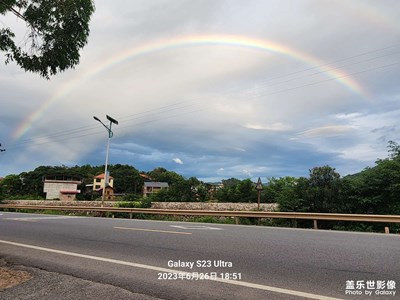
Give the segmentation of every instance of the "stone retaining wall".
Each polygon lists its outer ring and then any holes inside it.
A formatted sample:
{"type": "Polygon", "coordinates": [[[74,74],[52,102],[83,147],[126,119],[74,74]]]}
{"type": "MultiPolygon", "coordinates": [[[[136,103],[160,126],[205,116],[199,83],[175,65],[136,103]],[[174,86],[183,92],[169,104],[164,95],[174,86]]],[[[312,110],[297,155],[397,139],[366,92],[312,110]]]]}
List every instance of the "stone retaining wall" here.
{"type": "MultiPolygon", "coordinates": [[[[81,206],[96,207],[100,207],[101,205],[101,201],[66,201],[46,200],[5,200],[1,202],[4,204],[25,205],[33,205],[54,206],[81,206]]],[[[114,206],[116,202],[115,201],[111,202],[107,201],[104,201],[104,207],[112,207],[114,206]]]]}
{"type": "MultiPolygon", "coordinates": [[[[248,211],[257,210],[257,203],[218,203],[196,202],[152,202],[151,208],[157,209],[188,210],[203,210],[226,211],[248,211]]],[[[65,201],[43,200],[3,200],[3,204],[25,205],[62,206],[76,206],[101,207],[101,201],[65,201]]],[[[266,204],[260,204],[260,209],[264,211],[277,211],[277,204],[273,203],[268,203],[266,204]]],[[[117,202],[104,201],[104,207],[113,207],[117,202]]]]}
{"type": "MultiPolygon", "coordinates": [[[[158,209],[187,210],[203,210],[226,211],[248,211],[257,210],[257,203],[218,203],[196,202],[152,202],[152,208],[158,209]]],[[[266,204],[260,204],[260,209],[264,211],[277,211],[277,203],[268,203],[266,204]]]]}

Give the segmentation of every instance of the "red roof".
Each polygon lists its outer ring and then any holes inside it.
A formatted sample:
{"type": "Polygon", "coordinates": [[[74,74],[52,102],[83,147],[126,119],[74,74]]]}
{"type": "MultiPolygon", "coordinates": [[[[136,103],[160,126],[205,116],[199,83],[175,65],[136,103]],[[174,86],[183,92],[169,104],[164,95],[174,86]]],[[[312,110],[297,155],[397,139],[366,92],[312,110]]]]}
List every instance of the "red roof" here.
{"type": "MultiPolygon", "coordinates": [[[[104,179],[104,173],[102,173],[96,176],[94,177],[100,179],[104,179]]],[[[111,176],[109,176],[109,178],[114,178],[111,176]]]]}
{"type": "Polygon", "coordinates": [[[147,174],[140,173],[140,175],[139,173],[140,177],[150,180],[151,180],[150,176],[146,175],[147,174]]]}

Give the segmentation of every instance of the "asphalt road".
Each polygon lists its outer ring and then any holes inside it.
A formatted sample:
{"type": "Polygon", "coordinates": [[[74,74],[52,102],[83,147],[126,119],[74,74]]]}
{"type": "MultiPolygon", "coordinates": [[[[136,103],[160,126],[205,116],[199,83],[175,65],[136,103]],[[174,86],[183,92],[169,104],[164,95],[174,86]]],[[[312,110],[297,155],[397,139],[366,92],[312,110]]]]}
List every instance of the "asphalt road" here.
{"type": "Polygon", "coordinates": [[[162,299],[328,299],[323,297],[345,299],[400,299],[400,235],[373,234],[247,226],[194,223],[58,216],[0,212],[0,257],[15,263],[85,280],[89,282],[105,284],[141,295],[162,299]],[[349,286],[354,282],[354,290],[349,286]],[[362,293],[357,295],[349,293],[362,293]]]}

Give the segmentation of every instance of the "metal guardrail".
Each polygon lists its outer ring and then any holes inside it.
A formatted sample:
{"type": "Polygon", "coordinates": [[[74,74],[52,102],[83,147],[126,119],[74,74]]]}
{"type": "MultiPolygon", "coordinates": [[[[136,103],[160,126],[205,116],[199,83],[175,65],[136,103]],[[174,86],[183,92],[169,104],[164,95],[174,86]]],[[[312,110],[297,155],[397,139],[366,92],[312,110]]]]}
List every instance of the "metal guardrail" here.
{"type": "Polygon", "coordinates": [[[133,214],[145,214],[168,215],[179,215],[202,216],[231,217],[273,218],[280,219],[291,219],[314,220],[314,228],[317,228],[317,220],[353,221],[364,222],[398,223],[400,223],[400,215],[380,215],[358,214],[315,213],[291,212],[275,212],[253,211],[221,211],[199,210],[178,210],[156,209],[134,208],[100,207],[66,206],[54,206],[32,205],[13,205],[5,204],[0,205],[0,209],[22,209],[45,210],[81,211],[94,212],[128,213],[129,213],[131,218],[133,214]]]}

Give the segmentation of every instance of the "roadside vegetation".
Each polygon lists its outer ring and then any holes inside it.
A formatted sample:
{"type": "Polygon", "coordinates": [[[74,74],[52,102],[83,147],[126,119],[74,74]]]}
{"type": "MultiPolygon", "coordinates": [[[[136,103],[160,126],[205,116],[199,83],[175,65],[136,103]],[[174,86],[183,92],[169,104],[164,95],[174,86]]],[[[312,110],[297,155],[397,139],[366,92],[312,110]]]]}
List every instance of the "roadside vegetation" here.
{"type": "MultiPolygon", "coordinates": [[[[308,177],[293,177],[269,178],[261,193],[261,203],[278,203],[280,211],[297,212],[370,214],[383,214],[400,215],[400,145],[391,141],[388,145],[388,158],[377,160],[375,166],[366,168],[359,173],[342,177],[333,167],[326,165],[310,169],[308,177]]],[[[110,165],[111,174],[115,179],[115,192],[119,195],[116,203],[116,207],[149,208],[152,202],[240,202],[253,203],[257,202],[257,192],[255,188],[255,183],[248,179],[241,180],[234,178],[223,180],[221,185],[205,183],[194,177],[186,179],[177,173],[161,168],[157,168],[149,172],[140,172],[130,165],[110,165]],[[153,181],[168,182],[170,188],[161,191],[146,198],[142,198],[141,191],[144,180],[140,174],[144,174],[153,181]]],[[[0,181],[0,199],[30,199],[44,199],[42,177],[47,174],[65,174],[78,175],[84,177],[84,183],[78,188],[85,192],[78,195],[78,200],[96,200],[92,193],[91,189],[85,191],[85,184],[92,183],[93,177],[102,172],[104,166],[86,166],[62,167],[41,166],[30,172],[24,172],[18,175],[9,175],[0,181]]],[[[168,220],[179,220],[203,222],[215,222],[279,226],[312,227],[311,221],[303,220],[256,220],[245,218],[232,219],[228,218],[155,216],[142,214],[134,217],[138,218],[168,220]]],[[[318,221],[318,227],[322,229],[352,230],[363,231],[383,231],[385,224],[329,221],[318,221]]],[[[400,226],[391,224],[391,232],[400,232],[400,226]]]]}

